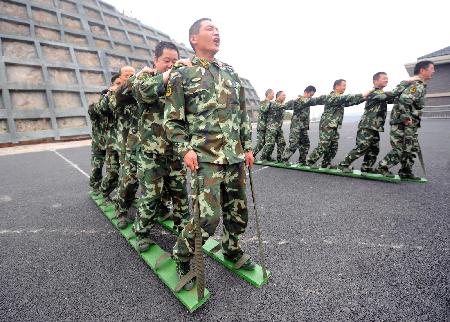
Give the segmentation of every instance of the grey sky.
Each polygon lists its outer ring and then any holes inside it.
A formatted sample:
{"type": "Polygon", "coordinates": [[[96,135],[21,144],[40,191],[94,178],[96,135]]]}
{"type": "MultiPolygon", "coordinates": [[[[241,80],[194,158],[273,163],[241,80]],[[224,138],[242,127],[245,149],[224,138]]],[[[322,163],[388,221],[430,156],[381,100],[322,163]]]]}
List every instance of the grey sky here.
{"type": "MultiPolygon", "coordinates": [[[[267,88],[285,91],[288,99],[300,94],[307,85],[311,84],[317,87],[317,95],[330,92],[334,80],[340,78],[347,79],[347,93],[359,93],[371,88],[373,74],[378,71],[386,71],[390,79],[389,88],[408,76],[404,67],[405,63],[414,62],[418,57],[450,45],[450,31],[449,6],[443,0],[411,1],[380,0],[376,1],[311,1],[307,2],[291,0],[267,1],[178,1],[106,0],[120,11],[170,35],[175,40],[188,45],[188,28],[197,18],[210,17],[219,28],[221,36],[221,49],[217,57],[233,66],[241,76],[250,80],[261,98],[267,88]]],[[[360,114],[362,106],[348,108],[348,114],[360,114]]]]}

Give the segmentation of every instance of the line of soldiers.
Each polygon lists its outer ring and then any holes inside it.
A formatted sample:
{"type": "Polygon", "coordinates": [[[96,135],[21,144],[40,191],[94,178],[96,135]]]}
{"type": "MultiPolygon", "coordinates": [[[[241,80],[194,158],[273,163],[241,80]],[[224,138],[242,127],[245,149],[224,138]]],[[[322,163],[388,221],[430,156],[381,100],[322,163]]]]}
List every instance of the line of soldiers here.
{"type": "MultiPolygon", "coordinates": [[[[155,49],[154,68],[145,67],[137,73],[131,65],[122,67],[119,74],[111,78],[111,87],[103,92],[98,102],[89,106],[89,112],[92,122],[92,171],[89,183],[93,191],[116,205],[119,228],[125,228],[129,224],[127,215],[140,185],[142,192],[133,226],[141,253],[146,250],[155,242],[151,240],[150,231],[157,217],[170,213],[166,203],[172,202],[172,218],[179,234],[173,250],[173,257],[177,263],[177,272],[181,280],[190,270],[190,261],[194,253],[194,223],[190,215],[186,176],[188,167],[192,173],[192,191],[197,191],[194,187],[199,187],[199,195],[193,195],[194,200],[199,199],[203,243],[214,234],[222,215],[223,220],[222,251],[226,258],[241,265],[242,269],[253,270],[255,265],[249,256],[245,256],[238,242],[246,228],[248,219],[245,166],[252,167],[251,127],[245,104],[244,89],[238,76],[232,67],[214,58],[220,47],[220,36],[217,28],[210,19],[204,18],[195,22],[189,30],[189,40],[196,56],[188,60],[179,60],[178,48],[171,42],[160,42],[155,49]],[[114,189],[116,193],[114,201],[109,198],[114,189]],[[105,162],[106,174],[102,178],[102,169],[105,162]]],[[[192,289],[195,280],[187,280],[184,289],[192,289]]]]}
{"type": "Polygon", "coordinates": [[[412,171],[416,153],[420,153],[420,147],[418,143],[418,129],[420,125],[426,91],[427,81],[431,79],[435,71],[433,61],[421,61],[415,65],[413,77],[400,83],[391,91],[383,91],[389,81],[386,72],[378,72],[373,75],[373,89],[362,94],[350,95],[344,95],[346,88],[346,83],[345,79],[339,79],[334,82],[333,91],[328,95],[313,97],[316,91],[314,86],[306,87],[303,94],[294,99],[284,103],[286,96],[282,90],[277,93],[273,102],[274,92],[271,88],[265,92],[265,99],[260,104],[257,128],[257,143],[254,150],[255,157],[261,150],[261,160],[272,161],[271,154],[277,144],[277,162],[288,162],[292,155],[299,149],[298,163],[316,168],[316,164],[322,157],[321,168],[337,168],[345,172],[352,172],[351,164],[360,157],[364,157],[361,171],[367,173],[378,173],[390,177],[395,176],[388,169],[400,163],[399,175],[403,178],[418,179],[412,171]],[[356,147],[350,151],[344,159],[336,165],[330,164],[338,151],[339,130],[342,125],[345,107],[359,104],[365,102],[364,112],[359,123],[356,138],[356,147]],[[321,117],[319,127],[319,144],[307,157],[310,146],[308,134],[310,119],[310,106],[324,105],[324,111],[321,117]],[[380,132],[384,132],[384,126],[387,113],[387,104],[394,104],[390,118],[391,129],[390,134],[391,151],[378,163],[378,167],[374,168],[379,151],[380,132]],[[290,127],[289,146],[286,147],[282,128],[284,111],[292,108],[293,114],[290,127]]]}

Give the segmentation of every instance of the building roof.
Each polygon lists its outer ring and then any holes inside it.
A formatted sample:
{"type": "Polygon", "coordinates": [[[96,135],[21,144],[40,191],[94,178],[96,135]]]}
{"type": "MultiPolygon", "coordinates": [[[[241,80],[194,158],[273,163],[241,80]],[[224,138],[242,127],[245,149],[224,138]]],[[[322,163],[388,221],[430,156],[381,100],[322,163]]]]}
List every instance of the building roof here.
{"type": "Polygon", "coordinates": [[[423,59],[429,58],[442,56],[449,55],[450,55],[450,46],[444,48],[426,55],[419,57],[418,60],[423,59]]]}

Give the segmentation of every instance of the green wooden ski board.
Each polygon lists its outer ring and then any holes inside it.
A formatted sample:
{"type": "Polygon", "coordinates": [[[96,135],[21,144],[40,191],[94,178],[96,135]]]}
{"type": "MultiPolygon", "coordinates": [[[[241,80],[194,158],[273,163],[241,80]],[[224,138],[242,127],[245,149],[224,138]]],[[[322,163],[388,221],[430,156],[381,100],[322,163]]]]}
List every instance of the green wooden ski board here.
{"type": "MultiPolygon", "coordinates": [[[[268,279],[271,275],[271,272],[267,270],[267,277],[263,278],[262,267],[258,263],[253,271],[249,271],[241,269],[235,269],[233,263],[225,259],[221,251],[213,252],[211,251],[221,243],[211,237],[203,246],[203,251],[209,256],[220,263],[222,265],[230,270],[249,283],[259,288],[268,283],[268,279]]],[[[114,224],[117,225],[117,219],[114,219],[115,213],[115,209],[114,205],[103,205],[102,200],[100,202],[100,207],[106,216],[111,220],[116,221],[114,224]]],[[[157,221],[163,228],[172,233],[176,234],[173,221],[169,220],[162,221],[158,219],[157,221]]],[[[127,240],[134,236],[131,223],[127,228],[120,230],[121,233],[127,240]]]]}
{"type": "Polygon", "coordinates": [[[422,183],[420,184],[427,183],[428,183],[428,179],[421,177],[423,178],[417,179],[409,179],[401,178],[401,182],[418,183],[422,183]]]}
{"type": "Polygon", "coordinates": [[[255,161],[255,164],[265,166],[275,167],[279,168],[302,171],[318,173],[322,173],[339,176],[349,177],[363,179],[381,181],[396,183],[401,181],[399,176],[397,175],[394,177],[387,177],[380,174],[366,173],[362,173],[358,170],[354,170],[350,173],[346,173],[338,169],[318,168],[312,168],[308,166],[303,166],[298,164],[288,163],[284,163],[261,161],[255,161]]]}
{"type": "Polygon", "coordinates": [[[90,192],[89,194],[105,215],[120,232],[130,244],[164,284],[170,289],[175,296],[191,313],[204,304],[209,299],[210,295],[209,291],[205,288],[204,296],[199,302],[197,295],[197,291],[196,287],[189,291],[184,290],[184,289],[179,292],[175,292],[175,287],[178,282],[178,277],[176,273],[176,264],[173,259],[169,258],[164,261],[159,268],[155,267],[157,259],[166,252],[157,245],[151,245],[149,249],[145,252],[138,252],[137,240],[130,223],[125,229],[120,229],[117,227],[118,221],[115,217],[115,206],[108,204],[105,205],[102,197],[90,192]]]}

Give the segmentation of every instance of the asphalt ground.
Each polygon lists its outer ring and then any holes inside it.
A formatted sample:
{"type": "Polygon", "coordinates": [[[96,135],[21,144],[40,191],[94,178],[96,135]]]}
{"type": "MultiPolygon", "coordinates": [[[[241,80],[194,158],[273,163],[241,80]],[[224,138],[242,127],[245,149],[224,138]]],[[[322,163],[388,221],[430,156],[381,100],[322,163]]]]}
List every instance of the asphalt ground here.
{"type": "MultiPolygon", "coordinates": [[[[430,182],[426,184],[401,183],[395,184],[296,171],[255,166],[255,180],[258,211],[260,215],[268,267],[274,273],[268,285],[258,289],[248,284],[206,256],[207,286],[212,295],[208,303],[192,314],[188,313],[111,225],[88,197],[88,178],[81,172],[90,173],[90,146],[2,156],[0,160],[0,321],[123,320],[180,321],[301,321],[363,320],[372,321],[450,321],[449,261],[450,124],[450,120],[424,120],[420,138],[430,182]]],[[[335,161],[340,161],[355,143],[356,123],[345,123],[341,131],[340,147],[335,161]]],[[[251,211],[249,227],[242,241],[243,249],[257,259],[257,245],[254,216],[251,211]]],[[[157,226],[154,230],[155,238],[167,251],[171,249],[175,239],[157,226]]],[[[318,142],[318,124],[314,123],[310,131],[312,149],[318,142]]],[[[381,156],[389,150],[388,132],[382,135],[381,156]]],[[[416,173],[421,174],[420,166],[416,164],[416,173]]],[[[250,210],[252,205],[249,193],[250,210]]]]}

